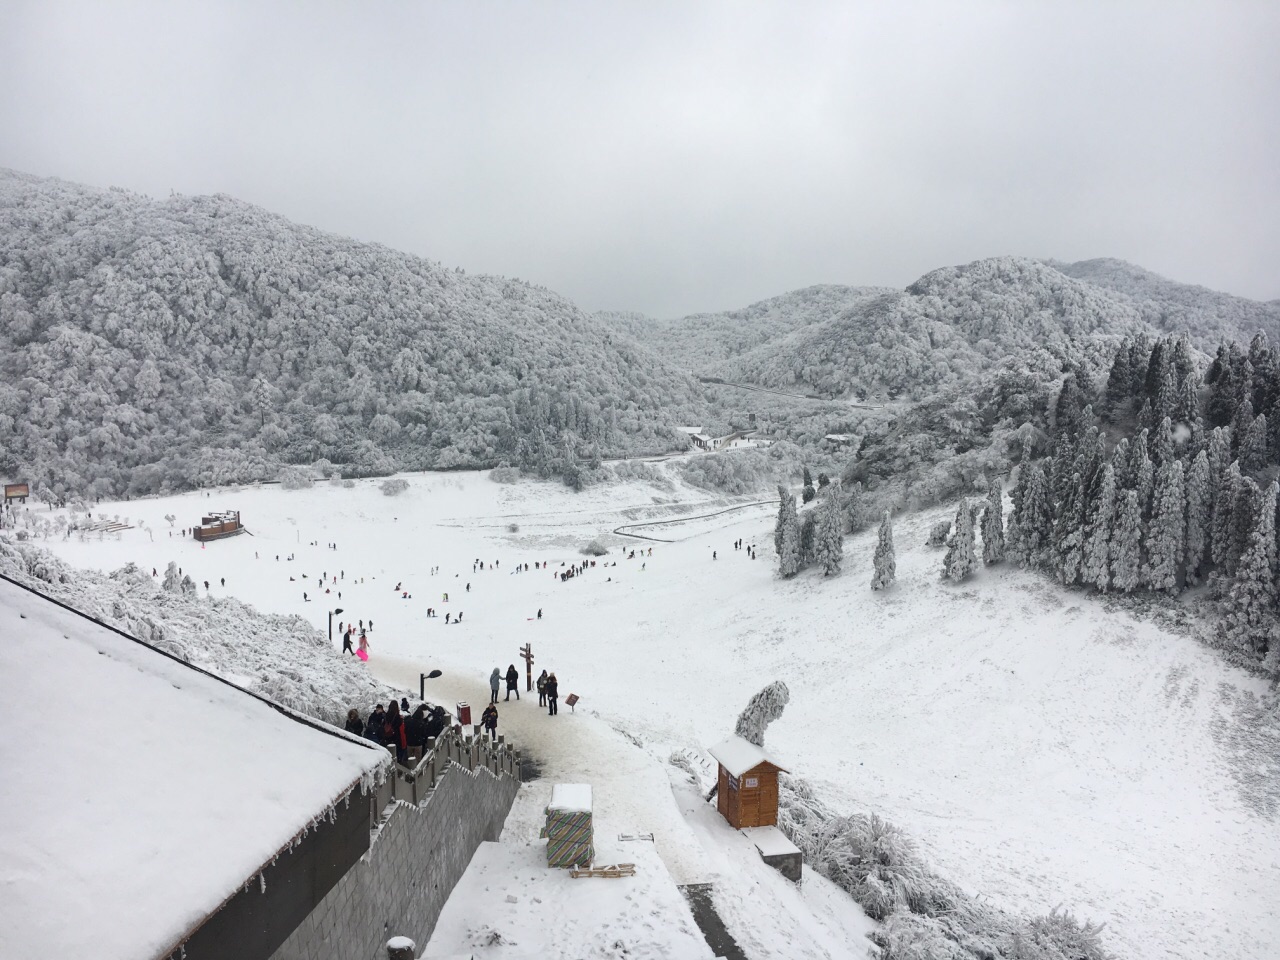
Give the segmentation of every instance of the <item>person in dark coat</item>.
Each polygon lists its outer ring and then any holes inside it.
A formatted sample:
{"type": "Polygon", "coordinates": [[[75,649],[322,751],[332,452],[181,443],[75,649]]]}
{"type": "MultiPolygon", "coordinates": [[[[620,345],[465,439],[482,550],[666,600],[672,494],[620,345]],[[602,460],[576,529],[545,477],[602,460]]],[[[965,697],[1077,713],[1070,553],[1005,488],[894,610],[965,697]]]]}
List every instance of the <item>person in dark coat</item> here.
{"type": "Polygon", "coordinates": [[[545,691],[549,715],[558,715],[558,682],[555,674],[551,673],[546,680],[545,691]]]}
{"type": "Polygon", "coordinates": [[[442,706],[436,706],[427,719],[425,729],[427,738],[439,738],[445,727],[445,712],[442,706]]]}
{"type": "Polygon", "coordinates": [[[397,762],[404,764],[407,760],[407,739],[404,721],[400,711],[399,705],[394,699],[389,702],[385,715],[384,726],[384,745],[395,746],[397,762]]]}
{"type": "Polygon", "coordinates": [[[544,669],[536,681],[535,685],[539,695],[539,706],[546,706],[546,684],[549,673],[544,669]]]}
{"type": "Polygon", "coordinates": [[[380,744],[384,743],[385,712],[382,704],[377,704],[367,720],[364,733],[366,738],[380,744]]]}
{"type": "Polygon", "coordinates": [[[427,736],[426,731],[426,704],[421,704],[414,711],[411,717],[405,721],[406,727],[406,737],[408,746],[413,747],[425,748],[427,736]]]}
{"type": "Polygon", "coordinates": [[[360,737],[364,730],[364,723],[360,719],[358,711],[352,707],[348,713],[345,725],[346,731],[360,737]]]}
{"type": "Polygon", "coordinates": [[[498,721],[498,713],[496,704],[490,703],[486,708],[481,717],[481,722],[482,726],[488,733],[491,739],[496,742],[496,729],[498,721]]]}
{"type": "Polygon", "coordinates": [[[516,694],[517,700],[519,700],[520,696],[518,687],[519,675],[517,670],[512,663],[505,674],[506,688],[506,695],[505,700],[509,702],[512,691],[516,694]]]}
{"type": "Polygon", "coordinates": [[[354,651],[352,643],[352,635],[349,629],[343,633],[343,645],[342,652],[354,656],[354,651]]]}

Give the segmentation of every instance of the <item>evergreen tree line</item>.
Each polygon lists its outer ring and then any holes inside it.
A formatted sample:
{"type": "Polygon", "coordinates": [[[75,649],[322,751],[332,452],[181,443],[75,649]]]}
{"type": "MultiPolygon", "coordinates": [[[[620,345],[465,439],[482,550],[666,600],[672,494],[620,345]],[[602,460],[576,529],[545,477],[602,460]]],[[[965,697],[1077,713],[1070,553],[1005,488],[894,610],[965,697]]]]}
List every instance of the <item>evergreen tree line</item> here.
{"type": "Polygon", "coordinates": [[[1280,610],[1277,606],[1276,464],[1280,446],[1270,424],[1280,424],[1280,362],[1261,333],[1244,354],[1233,344],[1223,346],[1201,381],[1187,340],[1125,340],[1118,349],[1101,396],[1090,396],[1088,382],[1069,376],[1056,405],[1057,432],[1051,457],[1021,465],[1013,493],[1007,540],[1008,554],[1021,565],[1046,569],[1064,584],[1090,586],[1102,592],[1157,591],[1171,595],[1208,581],[1223,604],[1222,645],[1243,659],[1280,672],[1280,610]],[[1094,417],[1094,400],[1100,404],[1102,417],[1094,417]]]}

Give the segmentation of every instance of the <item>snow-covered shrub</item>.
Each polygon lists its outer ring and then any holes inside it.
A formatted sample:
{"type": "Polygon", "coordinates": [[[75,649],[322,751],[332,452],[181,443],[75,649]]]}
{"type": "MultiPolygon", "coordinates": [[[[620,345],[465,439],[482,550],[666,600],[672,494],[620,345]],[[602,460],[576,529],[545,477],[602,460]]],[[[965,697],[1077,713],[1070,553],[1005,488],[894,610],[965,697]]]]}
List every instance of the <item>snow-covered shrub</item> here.
{"type": "Polygon", "coordinates": [[[380,491],[387,496],[395,496],[403,492],[409,488],[409,483],[404,478],[393,478],[382,482],[379,486],[380,491]]]}
{"type": "Polygon", "coordinates": [[[518,533],[520,529],[519,524],[512,522],[507,525],[507,532],[513,534],[518,533]]]}
{"type": "Polygon", "coordinates": [[[280,471],[278,478],[283,489],[290,490],[306,489],[312,487],[312,477],[310,469],[299,467],[288,467],[280,471]]]}
{"type": "Polygon", "coordinates": [[[608,547],[603,544],[599,539],[594,539],[582,547],[580,552],[585,555],[590,556],[601,556],[605,555],[609,552],[608,547]]]}
{"type": "Polygon", "coordinates": [[[508,484],[515,483],[520,477],[520,473],[519,469],[509,466],[501,466],[490,471],[489,475],[489,479],[495,483],[508,484]]]}
{"type": "Polygon", "coordinates": [[[671,481],[661,469],[652,464],[643,461],[629,460],[613,464],[608,467],[617,479],[625,481],[631,480],[649,483],[665,489],[670,489],[674,486],[671,481]]]}
{"type": "Polygon", "coordinates": [[[928,546],[940,547],[946,545],[951,533],[951,520],[944,520],[936,523],[931,527],[926,544],[928,546]]]}
{"type": "Polygon", "coordinates": [[[769,724],[781,716],[789,700],[789,690],[783,681],[774,681],[753,696],[737,721],[735,733],[757,746],[763,747],[764,733],[769,724]]]}

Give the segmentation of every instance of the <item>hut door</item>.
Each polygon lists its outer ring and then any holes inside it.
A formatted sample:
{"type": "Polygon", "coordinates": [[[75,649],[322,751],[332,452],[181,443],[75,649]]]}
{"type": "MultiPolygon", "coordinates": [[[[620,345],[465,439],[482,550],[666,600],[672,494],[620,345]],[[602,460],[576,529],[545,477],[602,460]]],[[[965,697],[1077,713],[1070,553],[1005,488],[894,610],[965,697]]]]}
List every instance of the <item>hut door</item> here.
{"type": "Polygon", "coordinates": [[[760,789],[743,789],[739,791],[739,814],[740,824],[745,827],[753,827],[759,825],[760,819],[760,789]]]}

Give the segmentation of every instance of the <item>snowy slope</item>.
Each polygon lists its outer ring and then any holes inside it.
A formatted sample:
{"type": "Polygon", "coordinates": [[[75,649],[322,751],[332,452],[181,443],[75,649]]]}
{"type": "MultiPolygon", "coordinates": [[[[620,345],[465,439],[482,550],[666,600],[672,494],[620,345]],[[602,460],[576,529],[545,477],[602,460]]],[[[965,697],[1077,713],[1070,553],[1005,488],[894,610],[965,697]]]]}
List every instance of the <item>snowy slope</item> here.
{"type": "MultiPolygon", "coordinates": [[[[916,836],[940,873],[1010,909],[1039,913],[1058,905],[1109,925],[1110,943],[1126,956],[1163,959],[1222,955],[1269,960],[1280,954],[1280,926],[1269,906],[1280,881],[1277,780],[1272,723],[1256,706],[1264,687],[1181,633],[1106,601],[1063,590],[1034,574],[996,567],[955,588],[938,582],[941,553],[922,547],[933,513],[909,517],[897,526],[899,583],[884,595],[868,590],[874,532],[847,540],[845,573],[830,581],[810,573],[786,584],[775,578],[768,516],[727,513],[717,530],[692,523],[688,537],[630,561],[616,550],[583,576],[561,583],[558,564],[580,560],[579,546],[621,524],[662,516],[673,498],[703,503],[709,514],[725,504],[677,483],[672,491],[635,484],[575,494],[548,484],[495,485],[480,474],[410,475],[408,492],[389,500],[372,485],[293,492],[271,489],[111,506],[156,523],[169,510],[190,518],[210,504],[241,508],[255,535],[201,548],[126,532],[120,541],[50,543],[70,561],[106,569],[132,559],[148,569],[177,557],[200,579],[229,576],[227,591],[268,610],[325,623],[325,606],[302,601],[298,571],[344,570],[346,615],[374,620],[372,670],[439,667],[482,684],[492,667],[518,663],[517,646],[532,641],[537,663],[558,672],[561,688],[658,757],[680,747],[704,748],[724,738],[749,695],[776,678],[787,681],[793,701],[768,733],[768,745],[838,809],[877,811],[916,836]],[[423,617],[427,605],[466,616],[461,626],[423,617]],[[760,547],[755,562],[730,546],[740,536],[760,547]],[[552,569],[513,573],[521,561],[553,563],[552,569]],[[399,581],[414,595],[410,601],[390,589],[399,581]],[[476,557],[500,567],[472,572],[476,557]]],[[[504,703],[501,730],[520,743],[522,729],[572,721],[504,703]]]]}
{"type": "Polygon", "coordinates": [[[287,716],[271,706],[9,584],[0,581],[0,722],[9,733],[0,743],[0,957],[72,957],[89,950],[95,958],[127,960],[161,955],[356,785],[386,768],[386,753],[336,731],[328,734],[287,716]]]}

